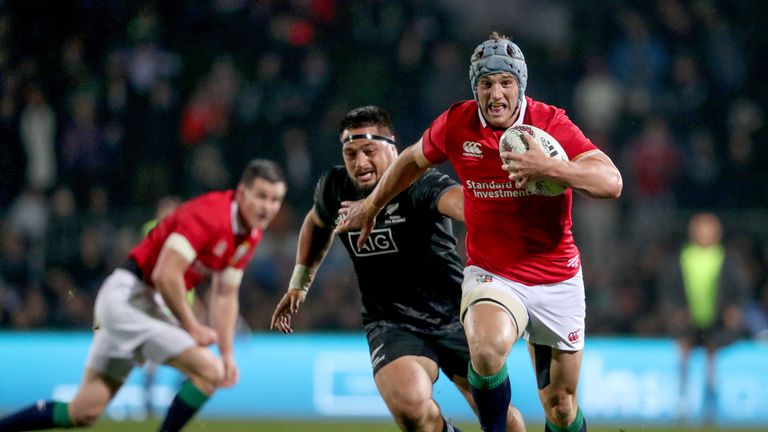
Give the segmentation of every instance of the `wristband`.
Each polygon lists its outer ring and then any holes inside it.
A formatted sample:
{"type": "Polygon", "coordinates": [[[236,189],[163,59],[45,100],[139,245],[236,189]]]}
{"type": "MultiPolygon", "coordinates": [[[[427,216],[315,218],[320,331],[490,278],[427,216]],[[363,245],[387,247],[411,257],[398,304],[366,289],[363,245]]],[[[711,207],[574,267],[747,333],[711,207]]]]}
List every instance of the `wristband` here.
{"type": "Polygon", "coordinates": [[[289,282],[289,289],[297,289],[303,291],[308,291],[312,281],[313,277],[312,273],[309,267],[305,265],[300,264],[296,264],[289,282]]]}

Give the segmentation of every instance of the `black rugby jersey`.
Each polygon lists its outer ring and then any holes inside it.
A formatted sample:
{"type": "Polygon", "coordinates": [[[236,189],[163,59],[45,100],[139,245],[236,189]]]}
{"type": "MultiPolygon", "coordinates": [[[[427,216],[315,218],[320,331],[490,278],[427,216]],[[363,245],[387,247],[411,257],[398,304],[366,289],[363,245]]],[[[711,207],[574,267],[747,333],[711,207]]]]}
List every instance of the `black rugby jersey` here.
{"type": "MultiPolygon", "coordinates": [[[[452,232],[452,220],[438,212],[437,202],[442,193],[458,184],[453,179],[433,169],[429,170],[412,185],[387,204],[377,216],[376,224],[362,249],[358,250],[356,244],[360,231],[341,233],[339,237],[354,263],[363,304],[362,318],[364,324],[381,320],[392,321],[414,331],[434,333],[445,333],[454,331],[461,326],[459,319],[463,265],[455,248],[456,240],[452,232]]],[[[363,199],[365,195],[357,190],[344,167],[337,166],[324,173],[317,185],[315,193],[315,208],[322,221],[330,228],[336,225],[341,201],[363,199]]]]}

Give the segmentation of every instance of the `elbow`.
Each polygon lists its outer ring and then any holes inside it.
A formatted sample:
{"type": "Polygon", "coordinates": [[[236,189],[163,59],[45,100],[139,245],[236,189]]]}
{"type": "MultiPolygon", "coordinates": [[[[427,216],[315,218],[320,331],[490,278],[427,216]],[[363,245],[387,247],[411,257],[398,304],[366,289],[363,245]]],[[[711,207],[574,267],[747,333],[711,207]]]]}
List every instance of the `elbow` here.
{"type": "Polygon", "coordinates": [[[623,182],[621,176],[617,174],[614,176],[607,182],[605,194],[604,198],[609,199],[618,199],[621,195],[623,188],[623,182]]]}
{"type": "Polygon", "coordinates": [[[160,267],[156,267],[152,273],[150,279],[151,285],[157,289],[161,289],[164,287],[169,285],[169,275],[165,272],[161,271],[160,267]]]}
{"type": "Polygon", "coordinates": [[[601,183],[599,187],[597,187],[586,193],[590,197],[598,199],[618,199],[622,193],[623,187],[623,183],[620,175],[615,175],[601,183]]]}

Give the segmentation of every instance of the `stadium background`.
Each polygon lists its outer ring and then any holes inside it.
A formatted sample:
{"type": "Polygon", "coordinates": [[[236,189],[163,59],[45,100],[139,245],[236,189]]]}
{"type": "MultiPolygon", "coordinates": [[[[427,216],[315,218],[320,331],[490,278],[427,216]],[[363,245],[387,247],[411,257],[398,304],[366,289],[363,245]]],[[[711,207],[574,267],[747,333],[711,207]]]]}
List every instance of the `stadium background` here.
{"type": "MultiPolygon", "coordinates": [[[[590,138],[616,161],[625,178],[625,193],[617,203],[574,199],[574,233],[582,249],[587,291],[589,336],[667,341],[672,324],[658,283],[660,269],[684,238],[687,217],[697,210],[713,210],[724,219],[727,243],[744,259],[743,273],[752,286],[752,298],[742,306],[744,343],[759,352],[768,330],[768,184],[763,175],[767,159],[766,122],[768,33],[761,21],[768,7],[763,1],[551,1],[423,0],[346,2],[334,0],[255,1],[240,0],[176,1],[0,1],[0,324],[4,337],[37,336],[39,331],[78,332],[90,327],[94,295],[103,277],[122,260],[162,196],[185,197],[233,185],[247,160],[256,157],[274,158],[285,168],[290,180],[287,202],[248,269],[242,291],[242,332],[265,333],[273,307],[283,292],[292,268],[297,228],[311,203],[313,184],[324,168],[341,162],[336,126],[345,111],[360,104],[379,104],[393,114],[401,148],[417,139],[429,121],[455,101],[472,97],[467,78],[467,56],[493,29],[509,35],[523,48],[529,67],[528,95],[565,107],[590,138]]],[[[351,267],[341,248],[333,248],[294,327],[303,332],[344,333],[360,339],[359,300],[351,267]]],[[[1,362],[8,371],[15,365],[12,355],[1,362]]],[[[668,356],[677,355],[670,343],[668,356]]]]}

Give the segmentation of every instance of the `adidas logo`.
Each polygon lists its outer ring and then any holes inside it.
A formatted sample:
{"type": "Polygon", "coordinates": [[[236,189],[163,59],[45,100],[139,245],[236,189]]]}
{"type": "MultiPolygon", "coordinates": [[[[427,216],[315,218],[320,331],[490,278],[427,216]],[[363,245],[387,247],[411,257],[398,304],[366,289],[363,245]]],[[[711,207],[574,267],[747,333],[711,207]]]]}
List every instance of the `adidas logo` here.
{"type": "Polygon", "coordinates": [[[483,156],[482,148],[480,143],[476,142],[469,141],[465,141],[462,146],[464,151],[463,155],[465,156],[477,158],[482,158],[483,156]]]}

